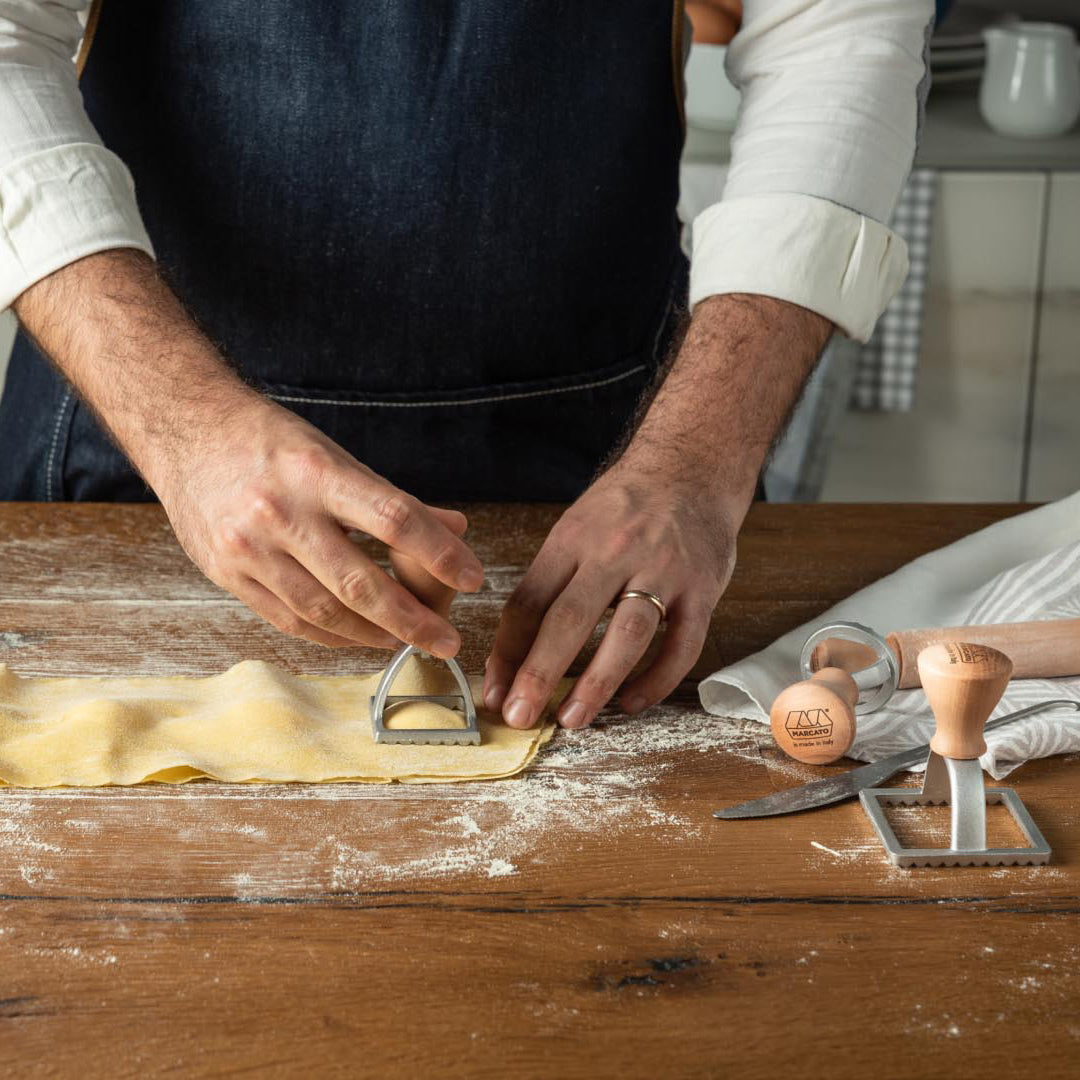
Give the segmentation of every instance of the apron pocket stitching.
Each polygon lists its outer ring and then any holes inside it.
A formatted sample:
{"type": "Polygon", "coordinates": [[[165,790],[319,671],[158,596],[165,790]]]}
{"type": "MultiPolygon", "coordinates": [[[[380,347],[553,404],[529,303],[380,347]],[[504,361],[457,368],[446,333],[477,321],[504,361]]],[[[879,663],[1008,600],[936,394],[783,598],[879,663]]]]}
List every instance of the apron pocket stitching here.
{"type": "Polygon", "coordinates": [[[67,386],[61,401],[53,431],[46,467],[46,502],[58,501],[54,491],[54,475],[57,479],[59,490],[59,499],[63,498],[63,481],[56,468],[57,454],[61,431],[68,408],[73,396],[71,387],[67,386]]]}
{"type": "Polygon", "coordinates": [[[652,349],[652,359],[655,367],[661,362],[661,347],[671,323],[678,285],[678,281],[673,281],[669,287],[663,310],[663,316],[660,320],[658,328],[654,337],[652,349]]]}
{"type": "Polygon", "coordinates": [[[648,365],[643,363],[612,376],[564,387],[547,388],[462,399],[440,399],[398,402],[355,400],[342,400],[268,393],[270,399],[284,403],[375,408],[415,408],[471,406],[584,391],[608,386],[639,374],[647,369],[648,365]]]}

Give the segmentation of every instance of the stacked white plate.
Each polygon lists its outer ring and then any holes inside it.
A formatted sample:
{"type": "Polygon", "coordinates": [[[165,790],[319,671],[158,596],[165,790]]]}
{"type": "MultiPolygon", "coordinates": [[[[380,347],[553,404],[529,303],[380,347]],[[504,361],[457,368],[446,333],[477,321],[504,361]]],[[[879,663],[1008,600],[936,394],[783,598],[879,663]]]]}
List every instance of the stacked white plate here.
{"type": "Polygon", "coordinates": [[[930,65],[933,85],[937,86],[954,84],[978,82],[985,66],[986,48],[981,32],[988,26],[1016,20],[1016,15],[1004,15],[999,11],[972,5],[966,5],[950,12],[930,40],[930,65]]]}

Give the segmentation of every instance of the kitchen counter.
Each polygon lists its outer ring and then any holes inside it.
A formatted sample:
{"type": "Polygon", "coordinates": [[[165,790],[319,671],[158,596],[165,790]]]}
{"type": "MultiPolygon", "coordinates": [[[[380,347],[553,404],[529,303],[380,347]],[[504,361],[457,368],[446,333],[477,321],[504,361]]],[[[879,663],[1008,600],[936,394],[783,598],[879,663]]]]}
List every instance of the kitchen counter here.
{"type": "MultiPolygon", "coordinates": [[[[253,1075],[509,1077],[683,1076],[978,1077],[1009,1071],[1063,1076],[1080,1048],[1080,809],[1074,759],[1036,761],[1010,777],[1055,849],[1050,867],[900,871],[887,864],[857,803],[788,818],[718,823],[710,810],[826,774],[780,756],[764,726],[703,716],[689,682],[668,703],[633,721],[605,714],[592,732],[558,736],[523,777],[447,786],[195,784],[95,790],[4,791],[0,796],[0,1019],[6,1068],[14,1075],[253,1075]]],[[[0,504],[0,660],[22,674],[211,673],[250,656],[309,673],[378,669],[386,656],[361,650],[337,653],[284,638],[201,577],[176,546],[160,508],[0,504]]],[[[740,541],[740,566],[715,619],[703,668],[744,655],[904,562],[1024,508],[1018,505],[850,506],[754,506],[740,541]]],[[[474,543],[489,572],[483,592],[458,602],[466,669],[479,670],[504,600],[559,510],[548,506],[469,507],[474,543]]]]}

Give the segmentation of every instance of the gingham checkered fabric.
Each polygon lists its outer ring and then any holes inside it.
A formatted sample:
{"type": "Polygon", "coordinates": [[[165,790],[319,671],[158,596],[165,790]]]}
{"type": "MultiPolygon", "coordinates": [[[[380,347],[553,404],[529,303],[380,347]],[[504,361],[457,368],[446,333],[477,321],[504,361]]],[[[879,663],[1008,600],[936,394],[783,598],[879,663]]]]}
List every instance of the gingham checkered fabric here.
{"type": "Polygon", "coordinates": [[[908,246],[910,269],[905,283],[884,311],[869,342],[859,350],[852,393],[852,407],[863,410],[894,412],[910,411],[914,403],[916,374],[920,349],[925,291],[928,271],[929,243],[937,184],[937,170],[917,169],[911,173],[890,223],[892,229],[904,239],[908,246]]]}

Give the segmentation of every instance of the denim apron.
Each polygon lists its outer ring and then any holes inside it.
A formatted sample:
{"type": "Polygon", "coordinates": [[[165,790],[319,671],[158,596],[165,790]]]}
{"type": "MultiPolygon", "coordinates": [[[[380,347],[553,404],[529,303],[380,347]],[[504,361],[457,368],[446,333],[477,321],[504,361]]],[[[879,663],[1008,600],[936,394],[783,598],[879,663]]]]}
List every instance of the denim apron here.
{"type": "MultiPolygon", "coordinates": [[[[281,0],[105,0],[82,81],[85,108],[104,141],[132,169],[140,209],[164,272],[194,316],[244,378],[315,425],[372,469],[427,500],[573,499],[621,437],[657,370],[685,303],[686,271],[676,214],[681,143],[682,4],[672,0],[621,0],[616,5],[554,0],[509,5],[501,0],[324,0],[318,4],[281,0]]],[[[20,334],[0,409],[0,498],[40,500],[143,500],[152,495],[70,387],[20,334]]]]}

